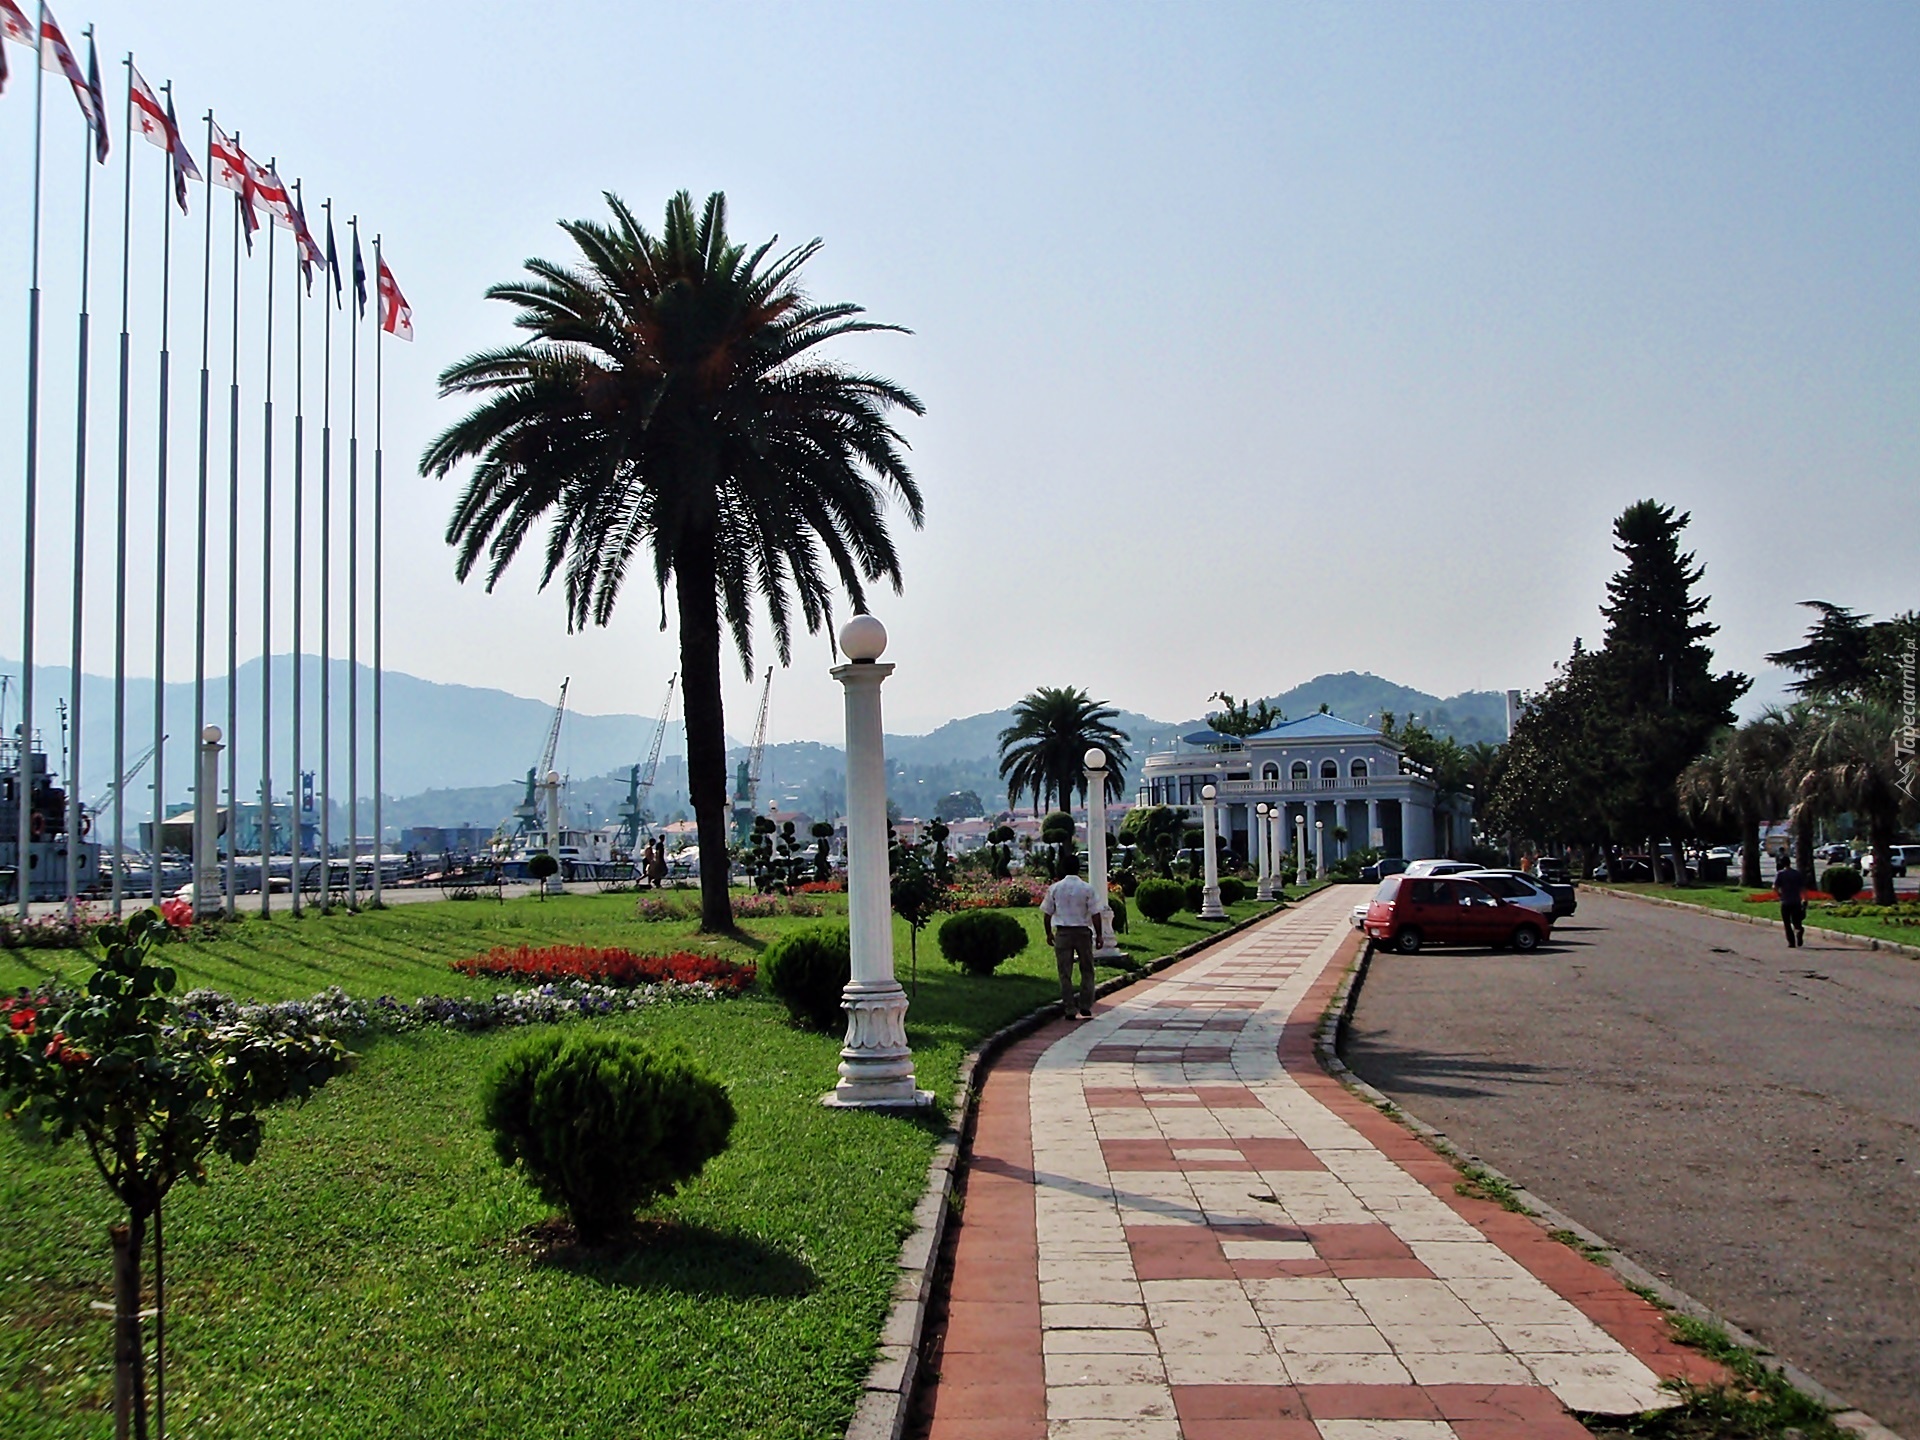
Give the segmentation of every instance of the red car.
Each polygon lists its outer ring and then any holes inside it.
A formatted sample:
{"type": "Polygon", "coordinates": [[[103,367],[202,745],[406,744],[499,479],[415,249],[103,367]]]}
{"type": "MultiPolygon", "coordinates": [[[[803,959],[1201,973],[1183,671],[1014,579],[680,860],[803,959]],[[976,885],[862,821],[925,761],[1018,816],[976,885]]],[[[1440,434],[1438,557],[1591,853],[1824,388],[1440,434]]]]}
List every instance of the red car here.
{"type": "Polygon", "coordinates": [[[1364,929],[1371,941],[1411,955],[1427,943],[1509,946],[1523,952],[1533,951],[1549,934],[1553,917],[1503,900],[1475,881],[1449,877],[1411,877],[1396,875],[1383,880],[1368,909],[1364,929]]]}

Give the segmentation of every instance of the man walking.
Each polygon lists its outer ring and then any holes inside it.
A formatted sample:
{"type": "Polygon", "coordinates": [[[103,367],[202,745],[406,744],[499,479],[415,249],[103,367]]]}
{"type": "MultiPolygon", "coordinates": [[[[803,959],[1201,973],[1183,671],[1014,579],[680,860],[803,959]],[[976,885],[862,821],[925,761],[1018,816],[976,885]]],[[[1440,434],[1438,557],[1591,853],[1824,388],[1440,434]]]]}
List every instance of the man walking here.
{"type": "Polygon", "coordinates": [[[1040,906],[1046,938],[1055,951],[1061,998],[1062,1018],[1090,1018],[1094,996],[1093,927],[1098,902],[1092,886],[1080,877],[1078,856],[1069,854],[1064,861],[1064,875],[1049,888],[1040,906]],[[1077,998],[1073,983],[1073,968],[1077,958],[1080,977],[1077,998]]]}
{"type": "Polygon", "coordinates": [[[1804,924],[1806,912],[1805,893],[1805,879],[1789,860],[1776,871],[1775,889],[1779,899],[1782,919],[1790,949],[1804,945],[1804,924]]]}

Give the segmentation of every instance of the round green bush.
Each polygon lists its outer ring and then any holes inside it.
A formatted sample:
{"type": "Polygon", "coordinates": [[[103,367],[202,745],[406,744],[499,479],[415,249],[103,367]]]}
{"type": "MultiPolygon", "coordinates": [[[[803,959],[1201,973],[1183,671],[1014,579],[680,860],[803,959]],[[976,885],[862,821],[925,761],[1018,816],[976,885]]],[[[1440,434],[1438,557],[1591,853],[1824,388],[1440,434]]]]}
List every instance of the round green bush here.
{"type": "Polygon", "coordinates": [[[565,1210],[583,1243],[597,1244],[618,1236],[636,1212],[698,1175],[706,1162],[726,1149],[736,1114],[724,1087],[679,1048],[655,1050],[633,1038],[570,1029],[533,1037],[512,1048],[483,1083],[481,1119],[504,1166],[519,1165],[544,1200],[565,1210]]]}
{"type": "Polygon", "coordinates": [[[1858,870],[1850,866],[1834,865],[1826,870],[1822,876],[1820,888],[1837,901],[1845,902],[1857,896],[1864,887],[1864,878],[1858,870]]]}
{"type": "Polygon", "coordinates": [[[1028,944],[1028,931],[1016,918],[995,910],[971,910],[955,914],[944,921],[937,932],[937,942],[942,955],[951,963],[977,975],[990,975],[1004,961],[1022,952],[1028,944]]]}
{"type": "Polygon", "coordinates": [[[1134,896],[1135,903],[1145,918],[1156,923],[1166,923],[1184,904],[1185,886],[1180,882],[1157,878],[1151,878],[1141,882],[1134,896]]]}
{"type": "Polygon", "coordinates": [[[556,857],[545,851],[537,851],[527,858],[526,867],[529,877],[537,882],[543,882],[559,872],[560,866],[556,857]]]}
{"type": "Polygon", "coordinates": [[[1192,879],[1183,882],[1183,907],[1190,912],[1197,914],[1201,909],[1204,902],[1205,886],[1201,879],[1192,879]]]}
{"type": "Polygon", "coordinates": [[[1128,907],[1123,893],[1113,893],[1110,889],[1109,898],[1109,907],[1112,917],[1112,930],[1115,935],[1126,934],[1128,929],[1128,907]]]}
{"type": "Polygon", "coordinates": [[[768,947],[761,960],[761,975],[771,992],[784,1003],[795,1025],[829,1034],[840,1026],[843,993],[850,978],[850,928],[844,924],[826,924],[793,931],[768,947]]]}
{"type": "Polygon", "coordinates": [[[1237,877],[1224,876],[1219,879],[1220,898],[1223,905],[1233,905],[1245,899],[1248,892],[1246,883],[1237,877]]]}

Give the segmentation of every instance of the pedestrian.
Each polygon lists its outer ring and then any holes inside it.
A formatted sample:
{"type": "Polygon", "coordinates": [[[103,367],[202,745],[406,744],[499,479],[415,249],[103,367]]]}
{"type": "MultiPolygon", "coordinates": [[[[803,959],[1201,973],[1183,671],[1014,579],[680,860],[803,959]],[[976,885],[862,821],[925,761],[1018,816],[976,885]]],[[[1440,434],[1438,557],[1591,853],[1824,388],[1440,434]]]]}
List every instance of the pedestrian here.
{"type": "Polygon", "coordinates": [[[664,838],[659,838],[651,842],[646,868],[647,877],[654,889],[659,889],[667,876],[668,870],[664,854],[664,838]]]}
{"type": "Polygon", "coordinates": [[[1804,925],[1806,910],[1804,877],[1788,860],[1776,871],[1775,888],[1780,903],[1781,915],[1790,949],[1804,945],[1804,925]]]}
{"type": "Polygon", "coordinates": [[[1046,939],[1054,949],[1060,986],[1062,1019],[1090,1018],[1094,996],[1093,957],[1096,898],[1092,885],[1080,877],[1079,857],[1070,853],[1063,861],[1064,874],[1047,891],[1040,907],[1046,939]],[[1075,960],[1080,967],[1077,998],[1072,978],[1075,960]]]}

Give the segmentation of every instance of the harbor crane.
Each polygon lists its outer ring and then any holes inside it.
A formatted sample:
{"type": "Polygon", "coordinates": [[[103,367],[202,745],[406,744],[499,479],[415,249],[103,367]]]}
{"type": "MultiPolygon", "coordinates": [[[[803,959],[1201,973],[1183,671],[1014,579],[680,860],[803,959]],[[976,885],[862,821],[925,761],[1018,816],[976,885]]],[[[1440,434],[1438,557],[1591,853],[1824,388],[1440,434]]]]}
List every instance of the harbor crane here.
{"type": "Polygon", "coordinates": [[[733,815],[736,844],[746,844],[752,837],[754,818],[758,812],[757,797],[764,755],[772,670],[770,665],[765,674],[755,730],[748,754],[737,769],[733,815]]]}
{"type": "Polygon", "coordinates": [[[525,798],[513,813],[514,836],[540,835],[544,832],[537,795],[553,765],[565,711],[570,677],[565,677],[547,734],[539,764],[527,773],[525,798]]]}
{"type": "Polygon", "coordinates": [[[644,763],[630,767],[628,794],[618,813],[628,850],[633,849],[645,824],[646,805],[657,774],[663,741],[677,680],[677,671],[670,679],[666,694],[653,735],[648,757],[644,763]]]}
{"type": "Polygon", "coordinates": [[[119,804],[122,789],[138,775],[155,754],[155,747],[150,745],[141,755],[137,757],[119,778],[111,782],[84,808],[94,815],[101,815],[109,804],[119,804]]]}

